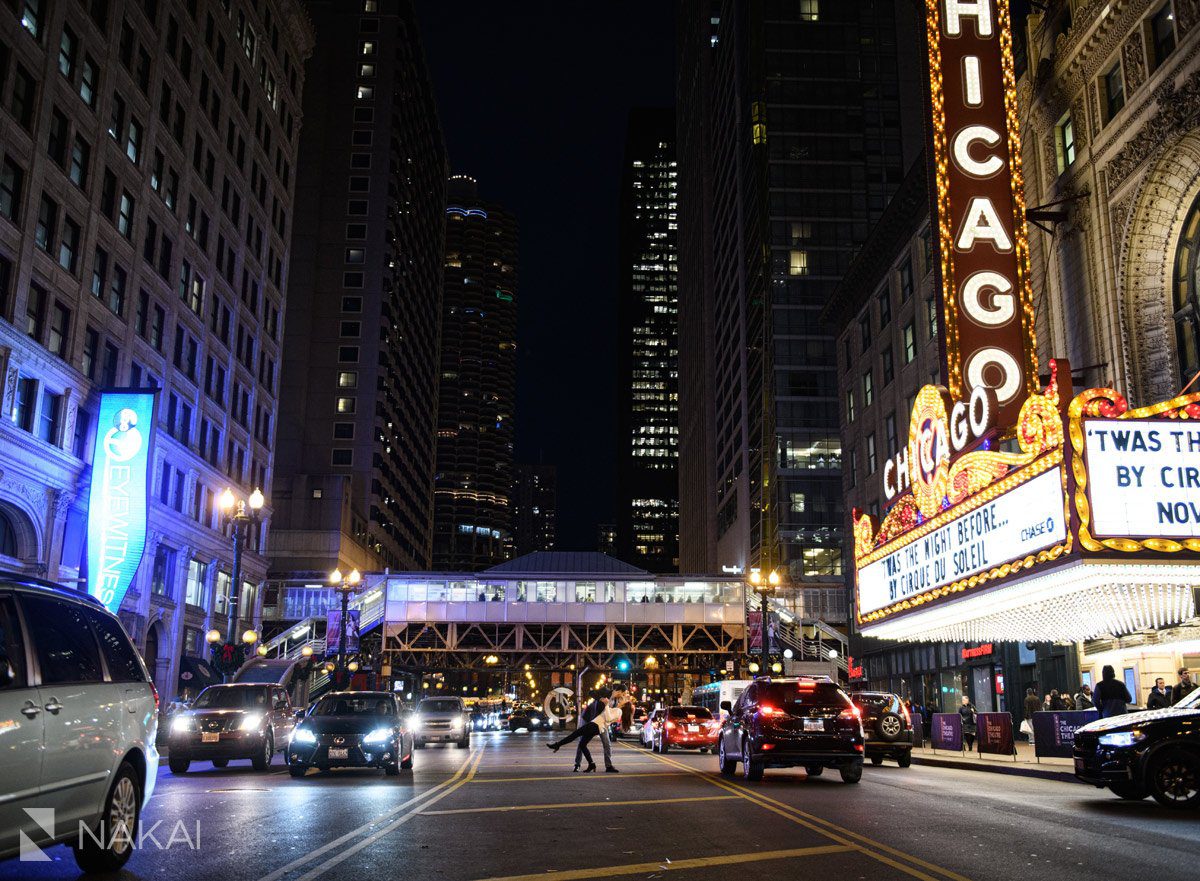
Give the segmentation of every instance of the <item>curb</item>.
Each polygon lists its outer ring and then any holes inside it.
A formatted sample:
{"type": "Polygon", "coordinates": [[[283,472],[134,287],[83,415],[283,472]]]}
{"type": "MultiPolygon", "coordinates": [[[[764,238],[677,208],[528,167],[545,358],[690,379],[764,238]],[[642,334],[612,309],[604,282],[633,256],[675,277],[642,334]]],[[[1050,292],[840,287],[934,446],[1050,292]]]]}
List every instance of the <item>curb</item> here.
{"type": "Polygon", "coordinates": [[[1075,783],[1079,782],[1071,771],[1060,771],[1023,764],[981,763],[955,759],[918,755],[913,754],[912,759],[913,764],[920,764],[935,767],[942,767],[954,769],[1028,777],[1075,783]]]}

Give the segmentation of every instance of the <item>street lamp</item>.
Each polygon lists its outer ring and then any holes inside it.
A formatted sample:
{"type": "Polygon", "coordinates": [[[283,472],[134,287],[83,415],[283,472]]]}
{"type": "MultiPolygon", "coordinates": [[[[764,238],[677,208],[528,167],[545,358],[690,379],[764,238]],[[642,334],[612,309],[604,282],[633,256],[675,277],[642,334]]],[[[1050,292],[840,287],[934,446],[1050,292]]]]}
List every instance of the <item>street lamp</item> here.
{"type": "Polygon", "coordinates": [[[361,581],[361,575],[357,569],[352,569],[347,575],[343,575],[339,569],[335,568],[330,574],[329,581],[341,594],[341,614],[339,624],[340,631],[339,636],[337,662],[337,668],[339,672],[346,667],[346,628],[348,613],[348,604],[350,595],[356,591],[361,581]]]}
{"type": "Polygon", "coordinates": [[[260,520],[262,509],[266,500],[260,489],[255,488],[246,499],[238,498],[228,486],[217,498],[217,506],[220,512],[231,524],[233,547],[233,571],[228,606],[227,641],[233,642],[238,620],[238,605],[241,582],[241,560],[243,544],[251,524],[257,525],[260,520]]]}

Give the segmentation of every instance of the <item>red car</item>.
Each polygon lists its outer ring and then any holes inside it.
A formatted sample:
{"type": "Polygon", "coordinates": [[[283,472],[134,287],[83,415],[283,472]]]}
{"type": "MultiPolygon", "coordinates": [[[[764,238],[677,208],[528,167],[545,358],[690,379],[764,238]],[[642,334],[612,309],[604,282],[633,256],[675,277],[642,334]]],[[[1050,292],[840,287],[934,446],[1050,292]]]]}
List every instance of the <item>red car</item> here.
{"type": "Polygon", "coordinates": [[[670,707],[665,711],[663,721],[654,732],[652,747],[655,752],[666,753],[673,749],[698,749],[702,752],[707,752],[716,747],[717,739],[720,729],[720,722],[714,718],[708,709],[697,706],[670,707]]]}

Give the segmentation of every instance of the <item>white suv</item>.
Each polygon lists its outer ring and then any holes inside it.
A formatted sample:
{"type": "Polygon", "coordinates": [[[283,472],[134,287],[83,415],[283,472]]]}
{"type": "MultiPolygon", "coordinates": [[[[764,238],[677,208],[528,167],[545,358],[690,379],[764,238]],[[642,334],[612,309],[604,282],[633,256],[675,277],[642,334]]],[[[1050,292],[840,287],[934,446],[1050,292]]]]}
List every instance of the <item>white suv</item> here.
{"type": "Polygon", "coordinates": [[[42,582],[0,573],[0,727],[4,748],[0,753],[0,859],[20,853],[23,832],[34,845],[70,844],[83,871],[112,871],[124,865],[133,852],[142,807],[151,795],[160,761],[155,746],[158,696],[144,664],[116,617],[89,596],[42,582]]]}

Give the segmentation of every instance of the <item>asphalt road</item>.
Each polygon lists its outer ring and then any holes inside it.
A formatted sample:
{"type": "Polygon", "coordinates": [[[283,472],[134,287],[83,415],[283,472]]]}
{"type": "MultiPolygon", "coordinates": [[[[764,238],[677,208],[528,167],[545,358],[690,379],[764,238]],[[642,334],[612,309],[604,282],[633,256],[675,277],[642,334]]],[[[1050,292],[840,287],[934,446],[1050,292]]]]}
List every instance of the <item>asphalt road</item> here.
{"type": "MultiPolygon", "coordinates": [[[[260,774],[239,762],[222,771],[200,762],[185,778],[173,777],[164,767],[144,823],[154,832],[118,878],[194,881],[362,881],[366,879],[552,881],[611,877],[705,879],[745,876],[847,879],[1128,879],[1163,881],[1200,878],[1200,812],[1171,812],[1148,800],[1134,804],[1078,784],[928,767],[867,766],[860,785],[844,785],[834,771],[809,780],[801,770],[769,771],[761,784],[721,779],[712,756],[674,752],[662,758],[623,744],[615,756],[622,774],[574,774],[567,750],[555,755],[544,747],[548,735],[476,734],[470,750],[434,747],[415,753],[415,769],[391,779],[378,772],[335,772],[291,780],[277,758],[273,772],[260,774]]],[[[51,863],[0,863],[0,879],[74,879],[79,877],[67,848],[48,850],[51,863]]]]}

